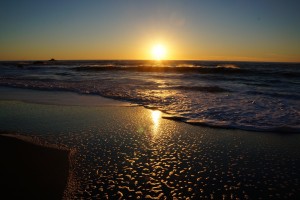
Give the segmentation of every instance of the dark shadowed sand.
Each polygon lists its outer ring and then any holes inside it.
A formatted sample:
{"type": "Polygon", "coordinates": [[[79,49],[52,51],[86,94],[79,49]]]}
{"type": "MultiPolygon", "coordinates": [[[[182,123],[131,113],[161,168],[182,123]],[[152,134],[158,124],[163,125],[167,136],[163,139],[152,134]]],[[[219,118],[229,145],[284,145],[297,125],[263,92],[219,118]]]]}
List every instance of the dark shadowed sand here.
{"type": "MultiPolygon", "coordinates": [[[[62,199],[68,182],[70,164],[69,161],[70,152],[66,150],[49,147],[47,147],[30,142],[22,140],[11,135],[0,135],[0,158],[1,156],[0,165],[0,189],[1,199],[47,199],[51,200],[58,199],[62,199]]],[[[29,136],[26,140],[30,140],[29,136]]]]}

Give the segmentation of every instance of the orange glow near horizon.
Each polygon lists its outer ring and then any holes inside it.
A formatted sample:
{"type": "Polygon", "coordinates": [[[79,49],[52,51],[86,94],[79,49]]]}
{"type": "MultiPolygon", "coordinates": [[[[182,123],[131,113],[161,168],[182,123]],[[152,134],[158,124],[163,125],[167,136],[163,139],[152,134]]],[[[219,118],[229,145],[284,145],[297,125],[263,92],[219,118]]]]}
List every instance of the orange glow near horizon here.
{"type": "Polygon", "coordinates": [[[72,43],[72,45],[62,48],[58,48],[59,45],[55,45],[55,43],[45,43],[45,48],[40,49],[39,41],[29,44],[27,41],[25,45],[19,47],[18,44],[10,43],[6,45],[7,48],[0,55],[0,60],[48,60],[53,57],[57,60],[153,60],[157,61],[168,60],[200,60],[223,61],[249,61],[266,62],[270,61],[275,62],[299,62],[299,56],[293,56],[292,54],[282,55],[278,54],[266,55],[262,55],[260,52],[250,51],[245,53],[242,46],[238,52],[228,49],[224,52],[222,48],[216,50],[214,46],[210,46],[204,42],[198,45],[196,40],[193,44],[187,42],[183,42],[180,38],[168,38],[164,36],[158,37],[148,36],[146,37],[140,37],[131,43],[131,39],[125,40],[121,40],[120,43],[111,43],[110,41],[106,41],[100,46],[96,43],[88,41],[88,40],[81,44],[80,49],[77,43],[72,43]]]}

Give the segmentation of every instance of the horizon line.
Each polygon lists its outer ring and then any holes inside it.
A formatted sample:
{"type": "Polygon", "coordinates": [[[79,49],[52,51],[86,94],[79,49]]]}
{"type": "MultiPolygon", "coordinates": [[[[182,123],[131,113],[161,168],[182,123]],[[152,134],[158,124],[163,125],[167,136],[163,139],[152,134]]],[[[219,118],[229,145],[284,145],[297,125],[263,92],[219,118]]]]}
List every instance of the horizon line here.
{"type": "Polygon", "coordinates": [[[46,61],[50,62],[51,59],[54,59],[56,61],[152,61],[156,62],[171,61],[194,61],[213,62],[242,62],[265,63],[287,63],[300,64],[300,61],[268,61],[250,60],[215,60],[197,59],[165,59],[161,60],[145,59],[59,59],[51,58],[49,59],[36,59],[14,60],[1,60],[0,58],[0,62],[20,62],[39,61],[46,61]]]}

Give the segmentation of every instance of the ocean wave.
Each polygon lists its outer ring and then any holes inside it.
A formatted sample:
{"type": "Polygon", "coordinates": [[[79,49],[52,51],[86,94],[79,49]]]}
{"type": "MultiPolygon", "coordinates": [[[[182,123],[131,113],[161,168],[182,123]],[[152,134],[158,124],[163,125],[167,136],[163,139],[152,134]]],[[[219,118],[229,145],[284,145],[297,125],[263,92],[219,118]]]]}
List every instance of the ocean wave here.
{"type": "Polygon", "coordinates": [[[53,81],[27,80],[18,81],[11,79],[11,81],[0,79],[0,85],[13,87],[53,91],[68,91],[75,92],[80,94],[97,95],[123,101],[126,101],[140,105],[150,109],[157,109],[169,115],[165,118],[184,122],[189,124],[214,127],[258,131],[287,132],[296,132],[300,133],[300,128],[296,125],[299,124],[300,114],[296,104],[286,100],[282,101],[274,99],[262,98],[261,95],[253,101],[251,96],[246,96],[242,98],[237,95],[232,96],[213,94],[213,97],[207,93],[188,93],[183,90],[175,90],[173,93],[172,90],[142,90],[138,88],[128,86],[113,86],[109,83],[104,84],[97,82],[75,82],[53,81]]]}
{"type": "Polygon", "coordinates": [[[251,68],[241,68],[236,65],[232,64],[225,64],[227,65],[205,66],[192,65],[190,66],[164,66],[166,65],[161,66],[149,65],[151,66],[145,65],[140,66],[108,65],[99,65],[93,66],[95,65],[89,66],[91,65],[83,66],[77,66],[70,69],[72,70],[81,72],[86,70],[87,72],[92,71],[96,72],[107,71],[117,71],[138,72],[146,72],[169,73],[186,73],[190,74],[192,73],[197,74],[201,74],[226,75],[230,75],[234,76],[238,75],[245,76],[271,77],[295,78],[300,78],[300,72],[294,71],[296,72],[289,72],[283,71],[279,72],[275,72],[269,69],[265,70],[251,68]]]}
{"type": "Polygon", "coordinates": [[[240,67],[238,65],[234,64],[222,64],[224,65],[220,64],[216,66],[218,67],[216,68],[220,68],[233,69],[240,69],[240,67]]]}
{"type": "Polygon", "coordinates": [[[210,119],[192,119],[175,115],[163,115],[162,118],[177,121],[186,123],[197,126],[205,126],[214,128],[231,129],[238,129],[248,131],[266,132],[281,133],[300,133],[300,127],[299,125],[295,125],[289,126],[290,125],[274,126],[269,126],[253,124],[244,124],[238,123],[231,121],[216,120],[210,119]]]}
{"type": "Polygon", "coordinates": [[[203,92],[218,93],[227,92],[231,92],[230,90],[217,86],[178,86],[174,87],[169,87],[168,89],[184,90],[193,91],[199,91],[203,92]]]}
{"type": "Polygon", "coordinates": [[[281,92],[283,93],[275,92],[268,92],[254,91],[251,91],[247,92],[248,94],[260,96],[264,95],[276,98],[280,98],[289,99],[300,100],[300,95],[296,93],[295,94],[285,93],[281,92]]]}
{"type": "Polygon", "coordinates": [[[285,77],[290,78],[300,78],[300,72],[281,72],[283,73],[278,73],[285,77]]]}
{"type": "Polygon", "coordinates": [[[136,72],[181,73],[209,74],[222,75],[232,75],[231,77],[237,75],[265,77],[276,77],[288,79],[290,78],[295,79],[300,78],[299,64],[270,63],[224,62],[194,61],[163,61],[160,63],[156,63],[152,61],[58,61],[52,62],[48,61],[34,62],[0,62],[0,68],[3,69],[8,67],[27,70],[43,70],[48,69],[56,70],[60,69],[71,70],[77,72],[88,72],[119,71],[136,72]]]}
{"type": "Polygon", "coordinates": [[[215,73],[234,74],[241,73],[245,73],[248,71],[239,68],[235,68],[215,67],[215,68],[199,66],[189,67],[183,67],[163,66],[80,66],[78,67],[74,67],[73,70],[78,71],[125,71],[146,72],[155,72],[176,73],[200,73],[204,74],[215,73]]]}
{"type": "Polygon", "coordinates": [[[99,61],[95,62],[91,61],[80,62],[75,61],[71,62],[59,63],[49,65],[45,64],[27,64],[20,68],[14,63],[0,64],[0,85],[4,86],[54,91],[69,91],[83,94],[96,95],[133,103],[152,109],[156,109],[168,114],[166,118],[196,125],[209,126],[224,128],[234,128],[246,130],[282,132],[300,132],[299,81],[298,77],[299,70],[298,65],[254,63],[199,62],[194,61],[186,62],[165,62],[160,65],[154,65],[149,61],[145,62],[139,61],[99,61]]]}

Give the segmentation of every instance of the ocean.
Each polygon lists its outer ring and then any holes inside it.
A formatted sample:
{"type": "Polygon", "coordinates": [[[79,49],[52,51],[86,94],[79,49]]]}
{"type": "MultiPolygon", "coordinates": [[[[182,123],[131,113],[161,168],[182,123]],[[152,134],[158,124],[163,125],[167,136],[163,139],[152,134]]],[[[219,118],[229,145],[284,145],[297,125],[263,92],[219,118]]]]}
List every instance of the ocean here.
{"type": "Polygon", "coordinates": [[[36,89],[49,91],[69,91],[84,94],[97,95],[127,102],[162,111],[165,118],[176,120],[196,125],[256,131],[287,132],[300,132],[300,63],[290,63],[231,62],[207,61],[129,61],[102,60],[98,61],[44,61],[40,62],[24,61],[0,62],[0,86],[36,89]]]}

